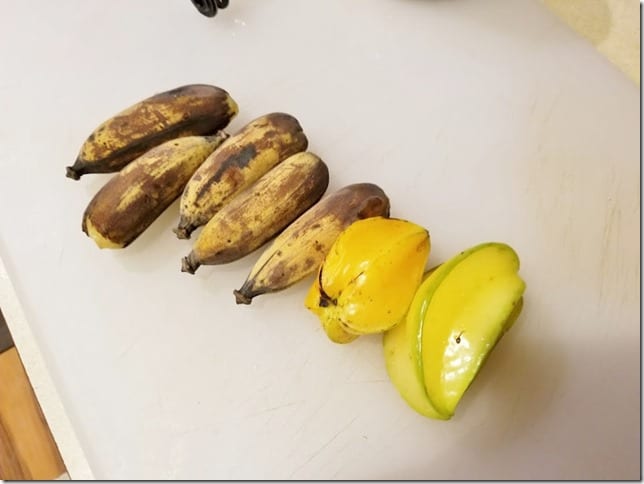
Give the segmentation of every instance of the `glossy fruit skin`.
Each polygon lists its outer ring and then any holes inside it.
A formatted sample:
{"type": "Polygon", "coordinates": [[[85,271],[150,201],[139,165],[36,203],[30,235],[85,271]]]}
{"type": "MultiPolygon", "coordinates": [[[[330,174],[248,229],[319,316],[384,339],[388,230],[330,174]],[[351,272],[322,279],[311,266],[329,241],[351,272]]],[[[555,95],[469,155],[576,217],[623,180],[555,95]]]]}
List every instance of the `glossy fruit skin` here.
{"type": "Polygon", "coordinates": [[[441,414],[434,408],[426,393],[423,380],[419,377],[417,369],[417,356],[413,350],[414,346],[409,342],[414,338],[414,334],[410,330],[409,319],[404,317],[403,321],[383,334],[383,348],[387,372],[390,379],[400,394],[410,407],[420,414],[430,418],[446,420],[448,417],[441,414]]]}
{"type": "Polygon", "coordinates": [[[513,249],[503,243],[484,243],[462,252],[438,267],[436,271],[424,280],[415,295],[404,323],[386,333],[383,341],[388,372],[393,383],[410,406],[425,416],[442,419],[450,419],[460,399],[503,334],[511,327],[522,310],[525,282],[518,276],[519,260],[513,249]]]}
{"type": "Polygon", "coordinates": [[[422,282],[413,298],[407,314],[400,323],[383,334],[383,346],[386,368],[390,379],[408,405],[420,414],[431,418],[445,420],[450,417],[441,414],[434,408],[427,395],[424,384],[420,354],[420,342],[419,333],[427,306],[425,296],[427,289],[437,277],[441,277],[444,264],[431,269],[425,274],[422,282]]]}
{"type": "Polygon", "coordinates": [[[440,413],[451,416],[462,396],[478,373],[485,360],[504,332],[511,317],[525,290],[525,283],[518,275],[519,259],[513,248],[501,243],[488,243],[472,248],[449,265],[429,301],[422,332],[421,355],[426,390],[432,404],[440,413]]]}
{"type": "Polygon", "coordinates": [[[324,327],[339,327],[347,333],[356,335],[383,332],[399,323],[406,313],[413,296],[421,280],[430,249],[430,237],[426,229],[409,221],[376,217],[354,222],[336,240],[320,268],[318,275],[305,300],[305,305],[321,319],[324,327]]]}
{"type": "Polygon", "coordinates": [[[442,415],[451,418],[459,401],[475,377],[490,352],[516,315],[515,307],[520,307],[525,284],[518,275],[519,259],[513,249],[505,244],[492,242],[477,245],[459,254],[446,262],[429,278],[420,287],[414,299],[408,320],[419,328],[412,330],[411,341],[417,375],[423,381],[426,393],[433,407],[442,415]]]}

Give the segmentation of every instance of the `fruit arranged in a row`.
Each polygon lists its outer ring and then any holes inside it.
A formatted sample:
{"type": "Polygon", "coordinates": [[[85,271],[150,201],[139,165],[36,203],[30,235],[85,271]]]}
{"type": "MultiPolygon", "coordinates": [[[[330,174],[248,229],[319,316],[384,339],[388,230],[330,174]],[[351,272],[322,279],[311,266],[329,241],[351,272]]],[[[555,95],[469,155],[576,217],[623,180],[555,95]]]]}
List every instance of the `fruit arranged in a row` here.
{"type": "Polygon", "coordinates": [[[349,185],[321,200],[329,184],[329,167],[316,155],[307,151],[308,140],[298,120],[286,113],[271,113],[253,120],[231,137],[222,130],[237,112],[237,105],[227,92],[214,86],[191,85],[148,98],[102,124],[86,141],[74,166],[68,168],[68,176],[119,171],[94,195],[83,216],[82,230],[101,248],[124,248],[133,242],[176,198],[181,197],[178,226],[174,230],[178,238],[188,239],[196,228],[204,226],[191,251],[182,261],[182,272],[194,273],[200,265],[217,265],[231,262],[247,255],[283,232],[264,253],[241,288],[235,291],[236,302],[248,304],[258,295],[283,289],[316,271],[335,238],[355,220],[373,216],[389,216],[389,199],[378,186],[366,183],[349,185]]]}
{"type": "Polygon", "coordinates": [[[365,334],[382,333],[388,375],[406,402],[421,415],[448,420],[497,342],[521,312],[525,282],[518,276],[519,260],[513,249],[502,243],[484,243],[463,252],[425,273],[431,245],[428,230],[410,221],[389,218],[390,200],[381,188],[369,183],[351,184],[323,198],[329,182],[329,168],[316,154],[306,151],[309,142],[297,119],[285,113],[271,113],[256,119],[231,136],[222,131],[237,112],[237,105],[227,92],[214,86],[190,85],[148,98],[99,126],[85,142],[74,165],[67,168],[67,175],[76,179],[86,173],[119,172],[94,195],[83,216],[82,230],[101,248],[126,248],[175,200],[181,196],[176,236],[187,240],[197,228],[204,226],[188,255],[182,259],[181,271],[193,273],[202,265],[226,264],[248,255],[273,238],[272,243],[259,258],[241,287],[233,292],[238,304],[250,304],[254,297],[284,289],[315,273],[304,305],[318,317],[328,338],[335,343],[348,343],[365,334]]]}
{"type": "Polygon", "coordinates": [[[390,206],[388,198],[379,186],[368,183],[361,183],[347,186],[327,196],[305,213],[279,235],[257,261],[243,286],[238,290],[234,291],[238,304],[249,304],[253,298],[259,295],[284,289],[317,271],[331,247],[340,234],[355,221],[380,216],[388,217],[390,206]]]}

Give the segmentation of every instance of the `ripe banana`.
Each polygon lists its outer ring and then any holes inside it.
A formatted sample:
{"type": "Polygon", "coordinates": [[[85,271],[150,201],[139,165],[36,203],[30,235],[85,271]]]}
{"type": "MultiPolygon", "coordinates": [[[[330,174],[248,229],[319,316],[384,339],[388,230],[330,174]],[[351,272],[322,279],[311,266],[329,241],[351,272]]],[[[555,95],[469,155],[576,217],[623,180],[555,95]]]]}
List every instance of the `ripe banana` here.
{"type": "Polygon", "coordinates": [[[328,185],[329,175],[327,166],[320,158],[309,152],[304,152],[293,155],[267,173],[248,189],[240,194],[223,207],[208,223],[196,241],[190,254],[182,259],[182,271],[192,273],[202,264],[216,265],[234,261],[252,252],[282,230],[311,206],[320,199],[328,185]]]}
{"type": "Polygon", "coordinates": [[[174,231],[180,239],[187,239],[196,228],[205,224],[234,196],[249,186],[273,167],[293,154],[306,150],[308,142],[298,121],[292,116],[282,113],[272,113],[254,120],[229,139],[204,162],[187,185],[182,196],[180,206],[180,220],[178,226],[174,231]]]}
{"type": "Polygon", "coordinates": [[[347,186],[324,198],[301,216],[278,236],[273,243],[261,256],[251,271],[241,289],[234,291],[237,304],[249,304],[255,296],[284,289],[316,271],[320,266],[333,243],[343,230],[356,220],[376,216],[389,216],[390,201],[381,188],[373,184],[362,183],[347,186]]]}
{"type": "Polygon", "coordinates": [[[199,136],[182,137],[164,143],[150,150],[131,163],[104,185],[96,194],[85,211],[82,224],[83,231],[96,242],[99,248],[124,248],[132,242],[177,198],[196,169],[216,147],[220,145],[228,135],[221,131],[215,135],[203,137],[199,136]]]}
{"type": "Polygon", "coordinates": [[[66,168],[67,176],[77,181],[83,174],[116,172],[151,148],[174,138],[195,135],[211,135],[224,128],[238,112],[237,104],[225,90],[214,86],[197,84],[184,86],[152,96],[126,109],[97,127],[84,143],[73,166],[66,168]]]}

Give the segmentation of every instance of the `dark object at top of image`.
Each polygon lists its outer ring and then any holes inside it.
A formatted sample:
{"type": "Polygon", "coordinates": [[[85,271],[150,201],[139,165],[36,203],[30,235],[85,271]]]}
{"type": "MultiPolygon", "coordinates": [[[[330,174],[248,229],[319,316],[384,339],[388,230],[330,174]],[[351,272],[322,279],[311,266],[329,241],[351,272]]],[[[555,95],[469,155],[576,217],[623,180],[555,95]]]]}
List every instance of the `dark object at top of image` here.
{"type": "Polygon", "coordinates": [[[217,14],[217,10],[226,8],[229,4],[229,0],[191,0],[193,4],[202,15],[209,17],[213,17],[217,14]]]}

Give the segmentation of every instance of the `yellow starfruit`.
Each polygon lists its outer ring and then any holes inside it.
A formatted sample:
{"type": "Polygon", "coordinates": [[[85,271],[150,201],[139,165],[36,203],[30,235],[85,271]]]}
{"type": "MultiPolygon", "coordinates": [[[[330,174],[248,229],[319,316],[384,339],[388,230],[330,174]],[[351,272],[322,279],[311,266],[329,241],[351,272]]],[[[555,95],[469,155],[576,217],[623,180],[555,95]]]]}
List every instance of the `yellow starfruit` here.
{"type": "Polygon", "coordinates": [[[421,226],[405,220],[377,217],[373,217],[355,222],[342,232],[329,251],[305,300],[305,306],[319,317],[328,336],[334,342],[347,343],[359,335],[386,331],[400,322],[404,317],[422,277],[430,249],[430,239],[428,231],[421,226]]]}

